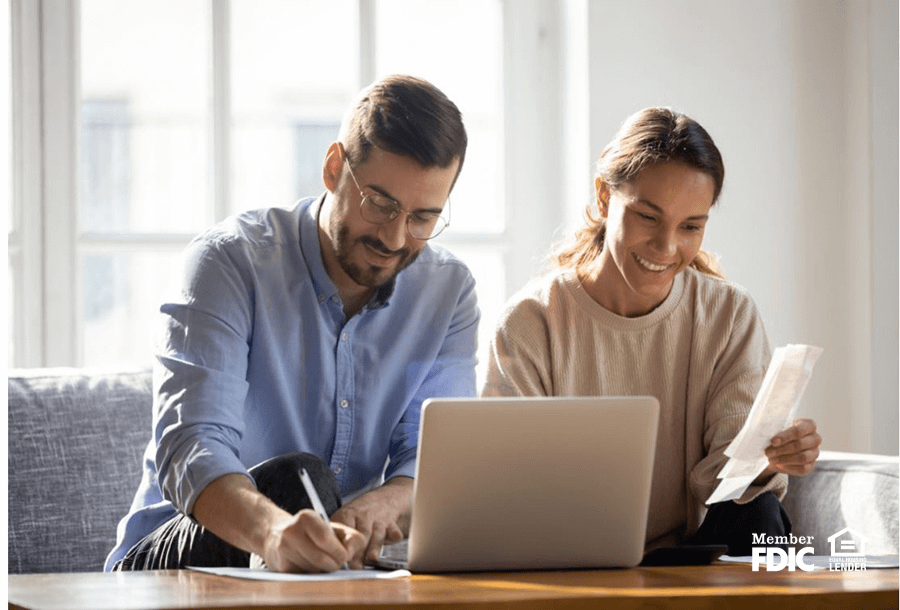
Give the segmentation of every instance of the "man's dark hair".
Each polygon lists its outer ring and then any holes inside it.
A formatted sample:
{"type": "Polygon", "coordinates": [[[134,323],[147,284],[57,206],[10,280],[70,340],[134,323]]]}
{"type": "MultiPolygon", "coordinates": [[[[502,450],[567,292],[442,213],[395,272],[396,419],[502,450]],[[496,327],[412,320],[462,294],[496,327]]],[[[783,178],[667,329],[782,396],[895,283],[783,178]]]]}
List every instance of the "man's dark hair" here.
{"type": "Polygon", "coordinates": [[[448,167],[458,157],[457,177],[462,167],[467,146],[467,136],[459,109],[444,93],[427,81],[407,75],[393,75],[385,78],[373,84],[363,92],[344,120],[340,135],[352,167],[361,164],[367,160],[373,146],[388,152],[410,157],[425,167],[448,167]]]}

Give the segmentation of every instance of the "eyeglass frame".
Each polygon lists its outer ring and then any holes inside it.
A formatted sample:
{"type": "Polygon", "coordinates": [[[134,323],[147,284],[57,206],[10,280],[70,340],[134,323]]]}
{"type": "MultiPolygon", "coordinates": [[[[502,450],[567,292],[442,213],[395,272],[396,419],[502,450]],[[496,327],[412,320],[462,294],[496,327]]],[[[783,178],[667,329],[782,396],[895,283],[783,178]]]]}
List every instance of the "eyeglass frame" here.
{"type": "Polygon", "coordinates": [[[448,196],[444,210],[448,210],[446,219],[441,211],[437,216],[438,220],[444,222],[443,227],[436,233],[426,238],[417,237],[411,233],[409,221],[413,214],[418,213],[415,211],[407,211],[400,203],[388,196],[378,193],[377,195],[392,202],[396,207],[391,213],[393,217],[381,223],[372,221],[364,216],[363,207],[367,200],[371,200],[372,195],[366,194],[356,178],[348,159],[346,152],[341,145],[343,160],[358,191],[361,198],[360,205],[360,216],[367,222],[375,226],[383,226],[394,222],[401,213],[406,213],[406,218],[405,223],[407,234],[412,238],[421,241],[427,241],[433,239],[438,236],[450,226],[450,199],[448,196]]]}

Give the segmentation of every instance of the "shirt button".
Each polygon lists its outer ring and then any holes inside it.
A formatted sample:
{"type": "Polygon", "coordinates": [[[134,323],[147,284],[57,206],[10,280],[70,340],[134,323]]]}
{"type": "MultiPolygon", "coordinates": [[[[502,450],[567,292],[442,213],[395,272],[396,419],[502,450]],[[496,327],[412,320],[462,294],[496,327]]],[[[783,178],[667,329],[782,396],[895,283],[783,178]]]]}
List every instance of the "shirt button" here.
{"type": "Polygon", "coordinates": [[[348,401],[345,399],[340,401],[340,407],[346,409],[349,405],[348,401]]]}
{"type": "Polygon", "coordinates": [[[335,303],[339,303],[340,301],[340,297],[337,295],[335,295],[331,297],[331,300],[335,303]]]}
{"type": "Polygon", "coordinates": [[[327,296],[324,294],[319,294],[318,296],[318,300],[320,303],[324,303],[327,299],[327,296]]]}
{"type": "Polygon", "coordinates": [[[341,340],[343,341],[347,341],[349,336],[347,332],[343,332],[341,335],[341,340]]]}
{"type": "Polygon", "coordinates": [[[337,466],[333,468],[333,472],[336,474],[338,474],[342,471],[342,467],[341,466],[337,466]]]}

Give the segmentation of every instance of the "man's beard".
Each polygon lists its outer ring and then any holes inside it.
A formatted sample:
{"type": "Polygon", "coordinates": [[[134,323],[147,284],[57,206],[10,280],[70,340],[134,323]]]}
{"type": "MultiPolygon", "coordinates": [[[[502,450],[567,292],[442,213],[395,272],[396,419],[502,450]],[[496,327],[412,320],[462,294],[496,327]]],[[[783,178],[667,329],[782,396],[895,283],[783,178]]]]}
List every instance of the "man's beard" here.
{"type": "Polygon", "coordinates": [[[339,263],[346,274],[359,285],[374,288],[381,286],[388,283],[395,278],[397,274],[415,261],[421,251],[412,252],[408,247],[394,252],[388,248],[377,238],[367,235],[363,235],[351,241],[349,228],[345,225],[332,221],[331,234],[335,236],[334,250],[339,263]],[[392,272],[385,268],[368,265],[363,266],[355,264],[352,259],[352,251],[357,244],[362,248],[369,247],[380,253],[391,256],[395,256],[396,262],[392,272]]]}

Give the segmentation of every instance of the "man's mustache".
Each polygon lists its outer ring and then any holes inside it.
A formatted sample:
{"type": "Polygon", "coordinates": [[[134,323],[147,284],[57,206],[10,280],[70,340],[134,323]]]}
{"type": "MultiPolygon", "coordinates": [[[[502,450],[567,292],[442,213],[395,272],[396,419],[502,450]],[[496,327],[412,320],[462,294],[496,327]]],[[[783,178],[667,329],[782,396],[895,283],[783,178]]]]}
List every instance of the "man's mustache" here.
{"type": "Polygon", "coordinates": [[[360,242],[368,246],[379,253],[385,256],[406,257],[409,253],[409,249],[405,248],[395,251],[387,248],[385,244],[378,239],[370,236],[361,236],[359,239],[360,242]]]}

